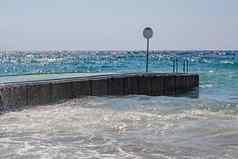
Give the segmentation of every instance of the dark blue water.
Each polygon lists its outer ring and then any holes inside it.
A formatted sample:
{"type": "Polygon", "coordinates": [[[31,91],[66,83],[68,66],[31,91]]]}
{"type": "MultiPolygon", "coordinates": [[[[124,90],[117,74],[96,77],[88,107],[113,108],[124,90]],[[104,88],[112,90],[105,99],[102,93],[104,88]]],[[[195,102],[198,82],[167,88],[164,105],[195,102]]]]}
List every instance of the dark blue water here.
{"type": "MultiPolygon", "coordinates": [[[[173,61],[175,57],[180,60],[179,71],[182,71],[182,64],[184,59],[189,60],[189,71],[200,75],[199,98],[173,97],[127,96],[123,97],[87,97],[80,99],[76,99],[52,105],[41,106],[30,108],[17,112],[11,112],[0,115],[0,158],[10,159],[15,158],[47,159],[101,158],[134,158],[139,159],[143,158],[180,159],[217,159],[234,159],[238,158],[238,51],[163,51],[150,53],[150,71],[157,72],[172,72],[173,61]]],[[[145,70],[145,52],[110,51],[88,52],[79,52],[58,51],[54,52],[10,52],[1,54],[0,76],[45,73],[92,72],[141,72],[145,70]]]]}

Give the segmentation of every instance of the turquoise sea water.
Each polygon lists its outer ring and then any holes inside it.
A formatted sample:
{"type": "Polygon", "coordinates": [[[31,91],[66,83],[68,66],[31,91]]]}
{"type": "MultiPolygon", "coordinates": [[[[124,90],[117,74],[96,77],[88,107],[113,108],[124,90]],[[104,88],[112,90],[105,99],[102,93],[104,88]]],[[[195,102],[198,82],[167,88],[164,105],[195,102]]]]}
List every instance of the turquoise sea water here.
{"type": "MultiPolygon", "coordinates": [[[[173,61],[175,57],[180,61],[179,67],[181,72],[183,59],[188,59],[190,64],[189,71],[200,75],[199,98],[173,97],[126,96],[122,97],[88,97],[66,101],[53,105],[41,106],[30,108],[17,112],[11,112],[0,115],[0,158],[99,158],[191,158],[195,159],[202,158],[238,158],[238,51],[162,51],[150,53],[150,71],[157,72],[172,72],[173,61]]],[[[85,52],[54,51],[50,52],[22,52],[0,53],[0,76],[13,75],[48,73],[89,72],[143,72],[145,67],[145,57],[144,52],[136,51],[113,51],[85,52]]]]}
{"type": "MultiPolygon", "coordinates": [[[[141,72],[145,71],[145,52],[139,51],[55,51],[47,52],[41,51],[43,52],[2,52],[0,55],[0,76],[29,74],[52,73],[68,73],[75,72],[79,73],[112,72],[141,72]]],[[[183,71],[183,60],[188,59],[190,64],[189,71],[193,73],[199,73],[201,78],[200,88],[201,86],[201,95],[206,94],[220,100],[233,100],[237,101],[238,77],[238,51],[162,51],[158,52],[155,51],[150,53],[150,62],[149,67],[152,72],[173,72],[173,62],[176,57],[179,61],[179,72],[183,71]]]]}

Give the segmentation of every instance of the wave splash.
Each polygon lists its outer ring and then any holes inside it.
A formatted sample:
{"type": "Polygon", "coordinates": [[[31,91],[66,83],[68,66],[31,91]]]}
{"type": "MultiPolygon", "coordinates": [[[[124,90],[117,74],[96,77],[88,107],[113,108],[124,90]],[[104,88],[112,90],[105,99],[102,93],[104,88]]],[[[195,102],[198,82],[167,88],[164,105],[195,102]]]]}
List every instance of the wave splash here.
{"type": "Polygon", "coordinates": [[[238,119],[236,111],[238,105],[233,105],[230,103],[218,103],[214,100],[200,99],[193,99],[165,97],[130,96],[132,97],[90,97],[72,100],[65,102],[49,106],[40,106],[23,110],[19,112],[10,112],[0,116],[0,125],[1,131],[0,146],[0,158],[8,158],[12,157],[23,158],[109,158],[211,158],[226,157],[234,158],[238,157],[237,151],[238,135],[238,119]],[[225,108],[229,105],[235,108],[231,113],[228,108],[225,108]],[[212,107],[214,109],[206,109],[212,107]]]}

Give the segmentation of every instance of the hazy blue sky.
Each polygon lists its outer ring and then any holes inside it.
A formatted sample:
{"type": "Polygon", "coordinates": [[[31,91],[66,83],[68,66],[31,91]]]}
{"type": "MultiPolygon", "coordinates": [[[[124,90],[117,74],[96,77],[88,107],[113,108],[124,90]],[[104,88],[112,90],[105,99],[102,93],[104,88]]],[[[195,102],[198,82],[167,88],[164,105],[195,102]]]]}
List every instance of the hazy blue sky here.
{"type": "Polygon", "coordinates": [[[88,50],[94,50],[143,49],[145,48],[145,41],[142,36],[142,31],[145,26],[152,26],[155,32],[155,34],[151,42],[152,49],[167,49],[171,50],[184,49],[238,49],[238,0],[0,0],[0,49],[29,50],[53,49],[88,50]]]}

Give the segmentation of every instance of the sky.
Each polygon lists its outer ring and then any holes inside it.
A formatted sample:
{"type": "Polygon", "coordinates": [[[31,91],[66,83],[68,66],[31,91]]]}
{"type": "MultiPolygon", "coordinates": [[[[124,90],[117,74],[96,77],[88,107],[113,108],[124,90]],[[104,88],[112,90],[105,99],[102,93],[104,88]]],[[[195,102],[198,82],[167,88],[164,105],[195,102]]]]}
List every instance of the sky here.
{"type": "Polygon", "coordinates": [[[142,35],[143,28],[148,26],[152,27],[154,31],[154,35],[151,41],[151,49],[156,50],[215,50],[219,49],[238,50],[238,0],[0,0],[0,50],[140,50],[145,49],[146,42],[142,35]]]}

